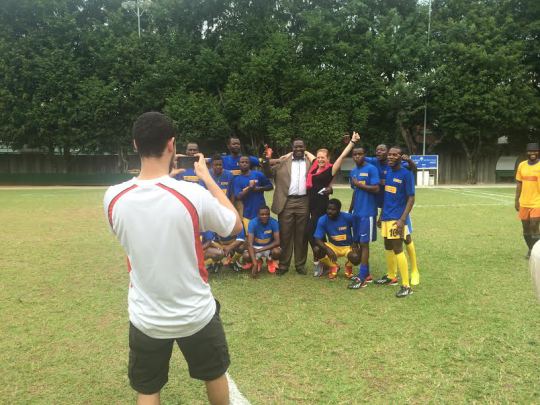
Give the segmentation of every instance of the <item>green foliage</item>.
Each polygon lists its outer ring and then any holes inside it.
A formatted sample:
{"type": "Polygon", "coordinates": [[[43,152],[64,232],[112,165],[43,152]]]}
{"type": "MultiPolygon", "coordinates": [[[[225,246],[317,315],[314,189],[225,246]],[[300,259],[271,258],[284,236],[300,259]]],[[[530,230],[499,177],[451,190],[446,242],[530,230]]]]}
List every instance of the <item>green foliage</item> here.
{"type": "MultiPolygon", "coordinates": [[[[426,100],[429,130],[447,147],[460,147],[471,159],[494,148],[497,136],[506,135],[516,145],[537,137],[540,124],[540,64],[538,56],[540,7],[535,0],[434,0],[429,46],[427,32],[428,4],[411,0],[316,0],[225,1],[158,0],[146,2],[141,20],[141,37],[137,33],[137,17],[118,0],[6,0],[0,10],[0,129],[2,143],[18,148],[24,145],[64,151],[126,152],[130,147],[130,126],[136,116],[147,110],[164,110],[172,116],[184,137],[220,144],[211,149],[223,149],[223,140],[234,133],[256,154],[266,142],[283,153],[295,135],[305,138],[311,150],[323,146],[339,150],[342,134],[356,130],[362,133],[368,148],[382,142],[405,143],[410,152],[419,152],[422,146],[417,136],[423,123],[426,100]]],[[[472,162],[470,181],[475,181],[472,162]]]]}

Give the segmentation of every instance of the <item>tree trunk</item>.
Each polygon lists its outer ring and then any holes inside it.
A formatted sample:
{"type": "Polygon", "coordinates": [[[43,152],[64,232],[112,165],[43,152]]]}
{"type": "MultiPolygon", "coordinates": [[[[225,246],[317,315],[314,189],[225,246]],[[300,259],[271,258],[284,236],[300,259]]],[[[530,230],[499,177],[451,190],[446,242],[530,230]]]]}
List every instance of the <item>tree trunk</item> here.
{"type": "Polygon", "coordinates": [[[407,152],[409,155],[416,154],[417,150],[417,146],[414,140],[411,132],[408,128],[404,126],[402,118],[403,113],[398,113],[397,118],[397,122],[400,132],[401,135],[403,139],[404,140],[408,150],[407,152]]]}
{"type": "Polygon", "coordinates": [[[70,146],[68,145],[64,145],[63,150],[63,157],[65,168],[65,172],[67,173],[71,173],[72,171],[72,156],[70,150],[70,146]]]}
{"type": "Polygon", "coordinates": [[[467,180],[468,184],[477,184],[478,176],[478,161],[476,157],[474,156],[471,157],[467,156],[467,173],[468,177],[467,180]]]}
{"type": "Polygon", "coordinates": [[[118,155],[117,168],[119,173],[126,173],[128,169],[128,166],[127,153],[126,149],[119,144],[118,147],[118,155]]]}
{"type": "Polygon", "coordinates": [[[478,176],[478,169],[477,148],[472,149],[467,145],[465,141],[459,140],[465,152],[467,159],[467,184],[476,184],[478,176]]]}

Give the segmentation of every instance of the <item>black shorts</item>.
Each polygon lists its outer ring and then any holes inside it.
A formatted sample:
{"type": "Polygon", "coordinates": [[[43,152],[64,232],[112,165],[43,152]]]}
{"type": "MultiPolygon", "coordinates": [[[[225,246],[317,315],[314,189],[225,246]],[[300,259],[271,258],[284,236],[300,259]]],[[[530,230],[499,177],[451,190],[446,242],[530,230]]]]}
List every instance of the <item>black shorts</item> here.
{"type": "Polygon", "coordinates": [[[220,310],[220,304],[216,299],[216,311],[213,317],[205,327],[193,335],[187,337],[172,339],[157,339],[149,337],[140,331],[130,323],[129,336],[129,344],[130,350],[129,357],[128,374],[131,387],[139,393],[150,395],[159,392],[168,380],[169,363],[171,358],[174,340],[176,341],[188,365],[190,376],[193,378],[208,381],[214,380],[224,374],[230,365],[230,361],[226,339],[219,314],[220,310]]]}

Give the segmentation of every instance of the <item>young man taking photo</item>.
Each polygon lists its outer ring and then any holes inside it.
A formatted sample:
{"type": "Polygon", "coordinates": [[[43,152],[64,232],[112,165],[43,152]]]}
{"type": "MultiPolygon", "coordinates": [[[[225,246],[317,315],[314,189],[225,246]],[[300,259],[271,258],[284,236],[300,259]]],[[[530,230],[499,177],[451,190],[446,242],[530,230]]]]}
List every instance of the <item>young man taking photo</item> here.
{"type": "Polygon", "coordinates": [[[104,200],[104,208],[112,231],[120,242],[127,254],[130,280],[128,296],[128,309],[130,322],[129,341],[130,348],[128,373],[131,386],[138,392],[137,404],[159,404],[161,389],[168,380],[169,363],[174,343],[178,344],[186,360],[191,377],[205,381],[209,401],[213,404],[229,404],[228,382],[225,373],[230,363],[226,339],[219,315],[219,304],[212,295],[208,281],[200,235],[204,231],[212,231],[225,236],[242,230],[241,220],[225,194],[212,179],[202,154],[194,165],[195,174],[205,183],[207,190],[197,184],[177,181],[169,176],[174,159],[176,133],[171,121],[162,113],[150,112],[141,115],[134,124],[132,131],[135,146],[141,158],[141,170],[138,177],[107,189],[104,200]]]}

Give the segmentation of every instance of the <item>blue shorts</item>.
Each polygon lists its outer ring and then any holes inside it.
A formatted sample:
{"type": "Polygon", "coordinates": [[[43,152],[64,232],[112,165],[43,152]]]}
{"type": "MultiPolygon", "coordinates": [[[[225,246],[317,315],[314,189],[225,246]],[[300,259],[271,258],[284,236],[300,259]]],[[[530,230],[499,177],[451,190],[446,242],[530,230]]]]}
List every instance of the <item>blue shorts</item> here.
{"type": "Polygon", "coordinates": [[[354,236],[354,242],[364,243],[368,243],[376,241],[377,236],[376,225],[376,220],[374,216],[362,217],[358,216],[354,216],[353,232],[354,236]]]}

